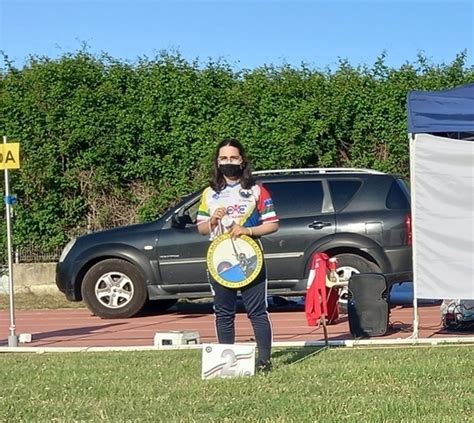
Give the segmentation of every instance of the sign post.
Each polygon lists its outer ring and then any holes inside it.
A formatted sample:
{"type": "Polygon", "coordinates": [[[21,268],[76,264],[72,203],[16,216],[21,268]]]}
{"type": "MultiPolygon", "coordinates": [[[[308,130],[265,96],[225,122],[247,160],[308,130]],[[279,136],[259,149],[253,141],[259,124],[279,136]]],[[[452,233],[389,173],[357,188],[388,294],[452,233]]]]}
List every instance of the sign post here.
{"type": "Polygon", "coordinates": [[[8,347],[18,347],[18,338],[16,334],[15,320],[14,299],[13,270],[12,252],[11,231],[11,209],[13,202],[13,198],[10,193],[9,178],[9,169],[17,169],[20,167],[19,152],[19,143],[15,143],[7,144],[7,137],[3,135],[3,145],[0,145],[0,169],[4,169],[5,183],[5,198],[6,212],[7,234],[8,264],[9,284],[10,322],[8,341],[8,347]]]}

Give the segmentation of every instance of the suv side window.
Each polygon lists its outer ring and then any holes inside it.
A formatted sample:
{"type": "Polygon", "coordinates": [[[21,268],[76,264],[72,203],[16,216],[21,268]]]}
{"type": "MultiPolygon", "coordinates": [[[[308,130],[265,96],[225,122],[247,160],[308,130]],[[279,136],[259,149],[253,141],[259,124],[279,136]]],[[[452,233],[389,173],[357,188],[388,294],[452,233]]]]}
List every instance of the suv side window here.
{"type": "Polygon", "coordinates": [[[407,197],[401,188],[397,180],[395,180],[392,184],[388,193],[386,200],[386,206],[388,209],[401,210],[409,209],[410,207],[407,197]]]}
{"type": "Polygon", "coordinates": [[[362,183],[360,180],[329,180],[329,185],[332,199],[336,211],[338,211],[345,207],[354,196],[360,187],[362,183]]]}
{"type": "Polygon", "coordinates": [[[296,181],[292,182],[284,182],[264,183],[264,185],[269,191],[274,202],[276,212],[279,218],[292,218],[310,216],[321,213],[324,196],[323,189],[321,181],[296,181]]]}
{"type": "Polygon", "coordinates": [[[183,214],[185,214],[189,215],[193,223],[196,223],[198,209],[200,204],[200,196],[198,200],[190,206],[186,209],[185,209],[183,214]]]}

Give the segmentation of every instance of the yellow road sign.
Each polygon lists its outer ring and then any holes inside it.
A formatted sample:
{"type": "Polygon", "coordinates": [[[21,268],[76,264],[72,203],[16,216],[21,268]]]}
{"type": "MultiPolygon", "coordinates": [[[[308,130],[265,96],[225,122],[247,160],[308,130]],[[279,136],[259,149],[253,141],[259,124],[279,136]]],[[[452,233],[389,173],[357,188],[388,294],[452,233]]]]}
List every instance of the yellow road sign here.
{"type": "Polygon", "coordinates": [[[19,151],[20,143],[5,143],[0,145],[0,169],[16,169],[20,168],[20,160],[19,151]]]}

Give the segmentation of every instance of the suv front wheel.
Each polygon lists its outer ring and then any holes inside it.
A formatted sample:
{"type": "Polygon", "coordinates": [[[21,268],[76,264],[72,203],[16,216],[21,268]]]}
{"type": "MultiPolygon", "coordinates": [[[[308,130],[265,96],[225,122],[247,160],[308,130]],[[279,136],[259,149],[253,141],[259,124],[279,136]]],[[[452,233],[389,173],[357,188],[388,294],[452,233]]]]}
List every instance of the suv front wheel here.
{"type": "Polygon", "coordinates": [[[111,319],[114,318],[127,318],[132,316],[142,309],[147,299],[147,292],[143,276],[134,265],[126,261],[118,259],[108,259],[100,262],[93,266],[86,274],[83,281],[81,290],[84,301],[89,309],[98,317],[111,319]]]}

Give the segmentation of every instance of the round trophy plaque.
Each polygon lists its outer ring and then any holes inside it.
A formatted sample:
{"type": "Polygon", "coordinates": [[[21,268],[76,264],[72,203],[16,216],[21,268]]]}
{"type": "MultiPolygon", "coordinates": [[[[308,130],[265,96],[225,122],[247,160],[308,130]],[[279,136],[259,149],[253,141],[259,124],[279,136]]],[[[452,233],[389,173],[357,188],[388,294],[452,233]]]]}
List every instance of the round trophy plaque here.
{"type": "Polygon", "coordinates": [[[253,282],[261,272],[263,264],[263,253],[258,243],[254,241],[250,236],[243,235],[233,240],[230,235],[227,233],[220,235],[211,242],[207,254],[207,263],[209,271],[214,279],[220,284],[226,287],[238,289],[243,287],[253,282]]]}

